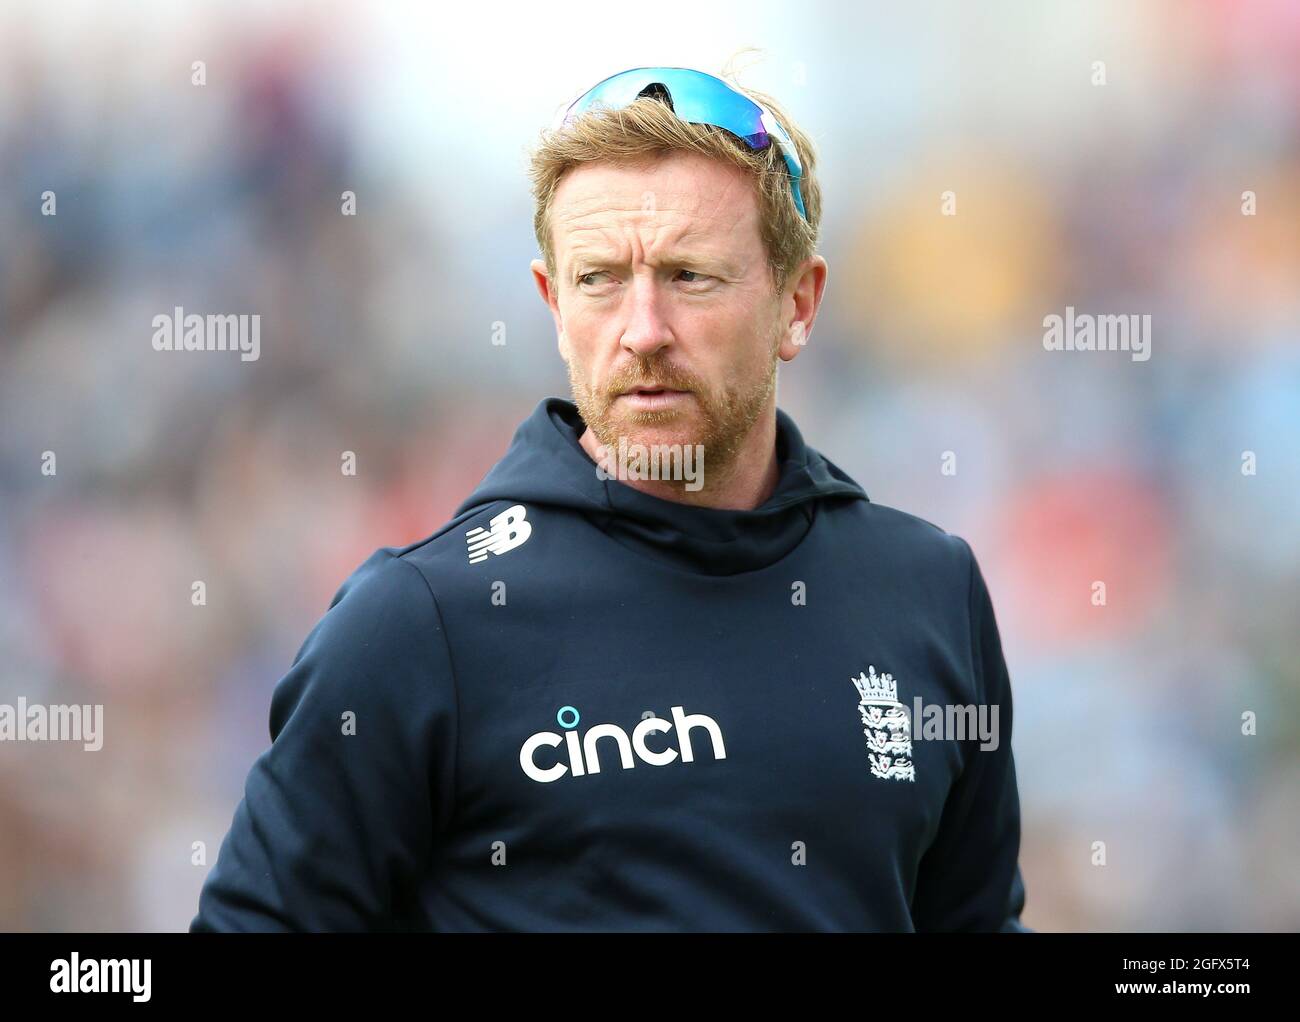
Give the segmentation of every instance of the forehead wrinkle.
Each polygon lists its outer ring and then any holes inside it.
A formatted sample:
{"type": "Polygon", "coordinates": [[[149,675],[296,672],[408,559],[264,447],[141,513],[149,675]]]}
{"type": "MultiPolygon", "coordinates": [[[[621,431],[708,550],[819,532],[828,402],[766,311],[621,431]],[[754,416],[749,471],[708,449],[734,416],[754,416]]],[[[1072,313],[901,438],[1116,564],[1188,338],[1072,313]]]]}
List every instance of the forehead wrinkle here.
{"type": "Polygon", "coordinates": [[[601,262],[627,263],[629,251],[634,253],[637,261],[654,266],[690,259],[716,259],[718,255],[713,245],[690,245],[688,240],[698,233],[687,223],[672,222],[638,223],[630,219],[620,219],[616,222],[572,226],[568,232],[567,261],[586,257],[601,262]]]}
{"type": "Polygon", "coordinates": [[[738,266],[743,254],[737,250],[736,239],[749,228],[757,213],[753,202],[744,205],[738,217],[727,206],[738,188],[744,188],[748,182],[729,174],[717,188],[654,188],[617,186],[568,197],[556,206],[554,224],[565,243],[565,263],[582,256],[611,261],[624,255],[630,246],[657,254],[643,260],[649,264],[695,258],[719,261],[738,266]],[[653,223],[642,206],[646,193],[669,200],[656,202],[653,223]]]}
{"type": "Polygon", "coordinates": [[[744,255],[733,241],[746,229],[748,220],[742,219],[733,224],[723,220],[717,208],[707,213],[683,218],[672,213],[667,217],[657,217],[651,224],[638,205],[633,216],[616,216],[612,221],[603,219],[594,223],[585,222],[611,210],[603,205],[599,210],[566,218],[566,258],[571,259],[583,256],[605,260],[621,259],[631,247],[643,253],[642,260],[649,265],[695,259],[721,261],[731,265],[744,255]]]}

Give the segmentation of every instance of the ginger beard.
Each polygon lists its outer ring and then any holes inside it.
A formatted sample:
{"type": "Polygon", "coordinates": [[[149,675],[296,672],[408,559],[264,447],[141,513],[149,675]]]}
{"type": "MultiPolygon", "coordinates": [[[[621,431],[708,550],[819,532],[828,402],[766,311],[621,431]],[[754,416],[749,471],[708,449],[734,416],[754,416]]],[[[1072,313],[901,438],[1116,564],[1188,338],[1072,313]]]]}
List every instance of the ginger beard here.
{"type": "Polygon", "coordinates": [[[742,444],[775,392],[780,336],[779,328],[768,345],[763,370],[729,387],[710,387],[699,376],[675,365],[659,354],[647,358],[634,353],[601,385],[593,387],[583,366],[574,355],[566,361],[573,399],[585,424],[610,454],[617,457],[621,437],[628,444],[702,446],[708,468],[704,476],[713,485],[729,477],[742,444]],[[651,410],[615,407],[619,394],[639,385],[658,386],[692,393],[683,407],[651,410]]]}

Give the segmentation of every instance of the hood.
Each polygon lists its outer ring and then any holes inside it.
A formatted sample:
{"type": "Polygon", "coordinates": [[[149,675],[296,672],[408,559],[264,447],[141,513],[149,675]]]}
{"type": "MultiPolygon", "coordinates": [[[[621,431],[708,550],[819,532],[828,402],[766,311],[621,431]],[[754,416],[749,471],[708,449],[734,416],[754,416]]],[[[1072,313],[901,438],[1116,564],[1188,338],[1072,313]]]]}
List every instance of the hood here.
{"type": "Polygon", "coordinates": [[[495,465],[455,514],[501,500],[571,509],[582,514],[614,540],[684,570],[707,575],[730,575],[767,567],[793,550],[808,532],[823,501],[869,500],[859,485],[805,442],[791,418],[778,408],[776,414],[779,482],[768,500],[753,510],[728,510],[698,507],[651,496],[615,479],[600,479],[595,463],[578,442],[586,427],[572,401],[548,397],[520,424],[504,457],[495,465]]]}

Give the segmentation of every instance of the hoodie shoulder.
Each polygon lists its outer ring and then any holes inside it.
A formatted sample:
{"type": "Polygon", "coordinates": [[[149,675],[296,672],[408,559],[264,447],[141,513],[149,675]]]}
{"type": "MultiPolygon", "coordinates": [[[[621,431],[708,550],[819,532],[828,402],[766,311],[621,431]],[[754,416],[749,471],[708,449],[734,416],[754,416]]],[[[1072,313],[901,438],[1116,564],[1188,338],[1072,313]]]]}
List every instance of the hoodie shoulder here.
{"type": "Polygon", "coordinates": [[[915,532],[919,536],[925,536],[933,538],[950,535],[947,531],[937,524],[919,516],[879,502],[870,502],[870,513],[873,517],[873,523],[878,527],[915,532]]]}
{"type": "Polygon", "coordinates": [[[892,543],[904,544],[913,553],[938,552],[968,556],[970,548],[964,539],[921,517],[884,504],[865,501],[853,506],[854,510],[863,516],[873,532],[892,543]]]}
{"type": "Polygon", "coordinates": [[[855,547],[864,571],[874,578],[893,577],[918,586],[921,593],[942,594],[955,606],[965,606],[969,600],[976,563],[974,553],[966,540],[919,516],[877,502],[859,501],[842,505],[830,513],[850,523],[852,540],[841,534],[840,544],[851,542],[855,547]]]}
{"type": "Polygon", "coordinates": [[[402,547],[384,547],[372,554],[371,560],[383,557],[403,561],[422,575],[436,602],[445,595],[455,591],[457,580],[481,582],[481,574],[473,570],[491,555],[500,555],[523,546],[531,537],[539,511],[534,505],[517,500],[502,498],[483,502],[460,512],[431,535],[402,547]]]}

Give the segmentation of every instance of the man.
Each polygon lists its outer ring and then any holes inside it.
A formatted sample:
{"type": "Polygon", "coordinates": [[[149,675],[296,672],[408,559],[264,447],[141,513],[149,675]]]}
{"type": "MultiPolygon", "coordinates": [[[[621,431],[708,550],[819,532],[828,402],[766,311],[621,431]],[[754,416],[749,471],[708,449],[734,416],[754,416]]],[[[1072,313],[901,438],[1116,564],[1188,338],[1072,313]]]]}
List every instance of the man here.
{"type": "Polygon", "coordinates": [[[1023,901],[1009,683],[989,594],[968,544],[925,521],[870,502],[860,486],[811,448],[776,403],[776,362],[794,360],[811,334],[828,271],[814,247],[822,207],[809,140],[767,96],[743,94],[701,72],[661,67],[621,73],[577,100],[543,139],[532,163],[540,259],[531,270],[554,321],[576,404],[549,398],[519,427],[510,449],[443,529],[406,549],[379,549],[342,587],[272,697],[271,748],[256,761],[191,930],[1018,930],[1023,901]],[[912,711],[925,706],[991,709],[994,735],[924,733],[912,711]]]}

